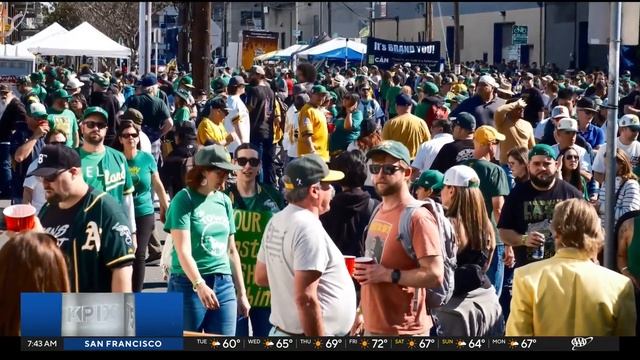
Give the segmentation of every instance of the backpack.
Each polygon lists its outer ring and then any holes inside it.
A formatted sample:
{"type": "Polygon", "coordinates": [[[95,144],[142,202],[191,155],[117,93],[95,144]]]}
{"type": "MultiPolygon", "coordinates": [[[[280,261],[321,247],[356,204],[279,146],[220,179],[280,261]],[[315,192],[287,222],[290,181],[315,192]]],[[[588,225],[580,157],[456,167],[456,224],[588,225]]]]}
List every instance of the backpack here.
{"type": "MultiPolygon", "coordinates": [[[[456,257],[457,249],[455,233],[451,224],[445,214],[442,206],[431,199],[424,201],[420,201],[416,200],[407,206],[402,212],[399,221],[398,238],[407,255],[412,259],[417,262],[416,254],[412,243],[411,236],[412,232],[411,225],[411,219],[414,211],[420,207],[423,207],[430,211],[436,221],[438,228],[444,267],[443,278],[443,282],[441,286],[427,289],[427,304],[429,308],[437,308],[442,306],[448,302],[453,295],[456,263],[456,257]]],[[[372,213],[367,230],[382,205],[383,204],[379,204],[372,213]]]]}

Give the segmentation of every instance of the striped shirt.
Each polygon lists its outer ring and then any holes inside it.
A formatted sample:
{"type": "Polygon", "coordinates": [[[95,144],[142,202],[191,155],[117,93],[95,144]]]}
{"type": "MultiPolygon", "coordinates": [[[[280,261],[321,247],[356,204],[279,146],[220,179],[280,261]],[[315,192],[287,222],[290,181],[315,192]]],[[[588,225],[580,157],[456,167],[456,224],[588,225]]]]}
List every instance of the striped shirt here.
{"type": "MultiPolygon", "coordinates": [[[[636,210],[640,210],[640,187],[639,182],[633,179],[629,179],[621,186],[623,186],[617,198],[615,206],[615,219],[616,223],[621,216],[630,211],[636,210]]],[[[607,187],[603,184],[599,191],[600,210],[601,218],[604,225],[604,214],[606,213],[605,204],[606,200],[605,189],[607,187]]],[[[617,195],[622,181],[622,179],[618,176],[616,180],[615,190],[617,195]]]]}

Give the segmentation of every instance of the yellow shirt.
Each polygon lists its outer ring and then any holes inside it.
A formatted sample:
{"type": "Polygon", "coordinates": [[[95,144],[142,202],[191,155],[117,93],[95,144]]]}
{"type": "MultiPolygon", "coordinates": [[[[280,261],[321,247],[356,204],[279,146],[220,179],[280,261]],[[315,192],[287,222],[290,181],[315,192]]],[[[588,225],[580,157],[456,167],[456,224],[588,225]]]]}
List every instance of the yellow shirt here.
{"type": "Polygon", "coordinates": [[[552,258],[529,264],[515,270],[510,314],[506,326],[506,336],[633,336],[635,331],[636,316],[633,285],[627,277],[591,262],[586,253],[574,248],[560,248],[552,258]]]}
{"type": "Polygon", "coordinates": [[[504,165],[508,163],[508,152],[515,147],[524,147],[530,150],[536,143],[533,128],[529,122],[523,119],[520,119],[515,122],[506,118],[506,115],[518,106],[516,102],[515,102],[499,106],[494,115],[495,127],[499,132],[505,135],[505,140],[499,143],[500,148],[499,159],[500,164],[504,165]]]}
{"type": "Polygon", "coordinates": [[[409,113],[397,116],[384,124],[382,135],[383,140],[394,140],[400,142],[408,148],[412,161],[414,159],[421,144],[431,139],[431,134],[425,121],[418,117],[409,113]]]}
{"type": "Polygon", "coordinates": [[[328,140],[329,136],[326,118],[320,110],[308,103],[303,106],[298,115],[298,127],[299,131],[298,144],[298,157],[312,152],[308,145],[308,141],[304,135],[311,135],[312,142],[316,153],[324,160],[328,162],[330,158],[328,148],[328,140]]]}
{"type": "Polygon", "coordinates": [[[462,92],[466,92],[468,91],[467,86],[463,83],[454,83],[456,84],[452,85],[451,91],[456,94],[461,94],[462,92]]]}
{"type": "Polygon", "coordinates": [[[204,116],[197,130],[197,139],[199,144],[204,145],[209,139],[219,144],[224,143],[228,134],[225,129],[223,123],[217,124],[204,116]]]}

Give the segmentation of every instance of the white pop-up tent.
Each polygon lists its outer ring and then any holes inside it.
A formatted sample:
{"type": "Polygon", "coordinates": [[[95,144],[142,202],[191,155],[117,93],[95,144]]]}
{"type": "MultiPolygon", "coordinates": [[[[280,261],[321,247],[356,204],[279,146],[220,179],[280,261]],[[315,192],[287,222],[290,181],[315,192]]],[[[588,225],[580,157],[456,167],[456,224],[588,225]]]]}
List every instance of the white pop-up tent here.
{"type": "Polygon", "coordinates": [[[276,58],[280,60],[289,60],[294,53],[299,52],[304,50],[309,46],[305,44],[301,45],[302,44],[296,44],[281,50],[278,50],[273,56],[272,54],[272,58],[276,58]]]}
{"type": "Polygon", "coordinates": [[[7,44],[5,45],[0,45],[0,77],[7,76],[20,76],[27,75],[34,71],[35,71],[35,56],[25,49],[14,45],[7,44]]]}
{"type": "Polygon", "coordinates": [[[4,45],[0,45],[0,60],[14,60],[31,61],[35,61],[35,56],[24,48],[17,46],[19,45],[13,45],[8,44],[4,45]]]}
{"type": "Polygon", "coordinates": [[[31,52],[43,55],[74,56],[91,56],[95,57],[128,58],[132,54],[130,49],[117,43],[96,29],[90,23],[85,22],[80,25],[69,32],[52,37],[45,42],[38,44],[29,48],[31,52]]]}
{"type": "Polygon", "coordinates": [[[325,59],[359,61],[363,59],[367,50],[366,44],[345,38],[336,38],[305,50],[297,53],[295,55],[301,58],[318,59],[325,59]]]}
{"type": "Polygon", "coordinates": [[[39,44],[42,44],[49,39],[55,36],[67,33],[68,31],[63,27],[56,22],[55,22],[36,34],[21,42],[17,46],[26,50],[39,44]]]}

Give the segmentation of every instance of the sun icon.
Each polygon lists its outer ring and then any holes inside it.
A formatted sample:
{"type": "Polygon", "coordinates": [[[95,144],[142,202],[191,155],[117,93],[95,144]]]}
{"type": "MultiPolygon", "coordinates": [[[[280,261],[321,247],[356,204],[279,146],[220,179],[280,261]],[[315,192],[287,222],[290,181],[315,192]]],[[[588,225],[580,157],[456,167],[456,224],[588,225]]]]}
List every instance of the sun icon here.
{"type": "Polygon", "coordinates": [[[316,349],[321,349],[322,347],[322,341],[318,339],[316,339],[313,343],[313,344],[316,349]]]}
{"type": "Polygon", "coordinates": [[[363,349],[367,349],[369,345],[368,341],[366,340],[362,340],[361,345],[361,346],[363,349]]]}
{"type": "Polygon", "coordinates": [[[264,346],[267,350],[268,349],[274,346],[274,343],[271,341],[267,340],[264,342],[264,346]]]}
{"type": "Polygon", "coordinates": [[[413,349],[416,345],[416,344],[414,340],[409,340],[407,346],[409,347],[407,348],[413,349]]]}

